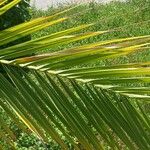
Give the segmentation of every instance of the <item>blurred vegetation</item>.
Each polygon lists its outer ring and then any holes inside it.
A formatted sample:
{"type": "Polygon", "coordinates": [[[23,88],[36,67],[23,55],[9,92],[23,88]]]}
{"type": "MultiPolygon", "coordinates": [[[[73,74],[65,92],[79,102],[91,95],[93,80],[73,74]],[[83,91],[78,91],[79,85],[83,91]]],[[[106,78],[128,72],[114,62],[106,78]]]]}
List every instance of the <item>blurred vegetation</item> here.
{"type": "MultiPolygon", "coordinates": [[[[132,0],[125,3],[118,2],[114,2],[104,5],[100,5],[95,3],[91,3],[87,5],[82,5],[78,7],[74,10],[66,14],[66,16],[71,16],[67,21],[56,25],[41,31],[34,33],[32,36],[33,39],[56,32],[72,27],[74,27],[80,24],[84,24],[91,23],[95,22],[96,24],[90,28],[85,30],[92,31],[97,31],[117,29],[115,32],[110,32],[109,34],[90,38],[81,42],[75,42],[71,44],[60,47],[62,49],[68,47],[73,47],[75,46],[98,41],[102,40],[125,37],[129,37],[141,35],[146,35],[150,34],[150,0],[132,0]]],[[[36,138],[33,134],[29,135],[23,133],[16,127],[14,123],[10,121],[6,115],[0,109],[0,114],[3,118],[3,119],[7,120],[9,126],[15,133],[18,138],[16,144],[19,150],[58,150],[61,148],[49,138],[49,144],[43,144],[43,142],[36,138]]],[[[30,19],[30,16],[28,12],[28,5],[24,0],[20,5],[14,8],[7,13],[0,20],[0,30],[7,28],[30,19]]],[[[142,60],[149,59],[150,55],[149,51],[145,51],[147,52],[142,52],[142,55],[138,56],[140,52],[136,54],[116,60],[110,60],[103,63],[114,64],[118,63],[131,62],[142,62],[142,60]]],[[[34,7],[31,13],[32,18],[36,18],[41,16],[45,16],[53,14],[58,11],[64,9],[64,7],[55,8],[51,7],[46,11],[36,10],[34,7]]],[[[3,145],[6,144],[2,141],[0,141],[3,145]]],[[[99,64],[97,61],[94,65],[99,64]]],[[[53,51],[49,49],[45,51],[53,51]]],[[[6,150],[9,149],[6,145],[6,150]]],[[[70,145],[70,150],[73,149],[70,145]]],[[[148,112],[150,110],[146,108],[148,112]]]]}

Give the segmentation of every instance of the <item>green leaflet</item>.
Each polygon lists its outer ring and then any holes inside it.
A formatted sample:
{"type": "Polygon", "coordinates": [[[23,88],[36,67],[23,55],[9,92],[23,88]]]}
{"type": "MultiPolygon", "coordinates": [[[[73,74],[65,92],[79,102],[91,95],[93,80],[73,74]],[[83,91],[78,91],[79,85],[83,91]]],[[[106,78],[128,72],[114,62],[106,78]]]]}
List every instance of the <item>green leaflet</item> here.
{"type": "MultiPolygon", "coordinates": [[[[19,3],[21,0],[14,0],[12,1],[0,8],[0,16],[6,12],[11,8],[19,3]]],[[[2,2],[1,1],[0,5],[3,5],[6,1],[2,2]]]]}

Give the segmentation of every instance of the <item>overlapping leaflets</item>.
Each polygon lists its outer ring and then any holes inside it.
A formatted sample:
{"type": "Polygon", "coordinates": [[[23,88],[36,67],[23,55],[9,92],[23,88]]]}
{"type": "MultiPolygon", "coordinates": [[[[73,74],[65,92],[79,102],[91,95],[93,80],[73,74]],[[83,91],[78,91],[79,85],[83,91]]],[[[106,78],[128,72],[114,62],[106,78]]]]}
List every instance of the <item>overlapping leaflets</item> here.
{"type": "MultiPolygon", "coordinates": [[[[150,147],[150,141],[149,137],[150,129],[150,122],[148,117],[142,108],[138,102],[139,110],[135,107],[128,97],[139,98],[143,100],[149,101],[150,97],[150,90],[149,86],[150,80],[150,62],[135,63],[129,64],[119,64],[110,66],[84,67],[80,67],[84,64],[92,62],[96,60],[103,60],[127,55],[140,50],[149,50],[150,36],[148,35],[128,38],[107,40],[53,52],[50,52],[34,56],[24,57],[24,55],[29,55],[36,52],[40,52],[47,48],[51,49],[77,41],[102,34],[109,34],[110,30],[78,34],[74,32],[93,26],[93,24],[87,24],[68,29],[30,41],[9,47],[0,50],[0,61],[8,75],[7,79],[1,72],[0,75],[0,106],[8,115],[24,132],[29,132],[22,123],[24,123],[34,134],[45,142],[48,142],[48,136],[61,145],[62,149],[69,149],[62,138],[62,134],[74,147],[74,149],[80,150],[81,147],[87,150],[93,149],[98,150],[105,149],[106,145],[115,150],[120,148],[120,142],[124,144],[128,149],[135,149],[148,150],[150,147]],[[25,72],[24,69],[28,69],[30,73],[25,72]],[[16,118],[16,114],[20,121],[16,118]],[[17,68],[18,72],[14,69],[17,68]],[[77,143],[80,143],[80,147],[77,143]]],[[[71,8],[48,17],[41,17],[0,32],[0,46],[32,33],[68,19],[68,17],[59,18],[59,15],[73,8],[71,8]]],[[[0,116],[0,137],[14,149],[16,148],[13,142],[15,138],[13,133],[7,126],[3,119],[0,116]]],[[[0,12],[3,13],[9,8],[13,6],[12,3],[3,6],[0,12]]],[[[18,2],[14,0],[13,3],[18,2]]],[[[5,2],[3,1],[0,6],[5,2]]]]}

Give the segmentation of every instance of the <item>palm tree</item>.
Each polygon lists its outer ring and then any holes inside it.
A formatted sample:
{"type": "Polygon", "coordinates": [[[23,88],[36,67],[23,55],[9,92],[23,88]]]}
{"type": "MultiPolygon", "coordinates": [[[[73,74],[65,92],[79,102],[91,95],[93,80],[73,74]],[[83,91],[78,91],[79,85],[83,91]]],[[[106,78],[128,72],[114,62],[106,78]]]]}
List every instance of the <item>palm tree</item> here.
{"type": "MultiPolygon", "coordinates": [[[[112,31],[102,31],[78,34],[73,34],[94,24],[87,24],[68,29],[30,41],[5,48],[0,50],[0,62],[7,73],[8,77],[6,77],[0,72],[0,106],[18,126],[25,132],[29,132],[28,129],[45,142],[47,142],[49,136],[59,144],[64,149],[69,149],[64,141],[64,136],[74,147],[74,149],[98,150],[105,149],[106,145],[114,149],[121,149],[120,145],[124,145],[131,150],[135,149],[148,150],[150,147],[150,124],[149,117],[145,112],[140,102],[145,102],[149,101],[150,95],[150,90],[149,86],[150,78],[150,62],[120,64],[107,66],[86,67],[82,65],[99,60],[103,60],[111,58],[115,58],[129,54],[136,51],[148,49],[150,39],[149,35],[127,38],[115,39],[88,44],[78,47],[70,48],[55,52],[50,52],[39,55],[38,52],[48,48],[52,49],[60,46],[91,37],[102,34],[107,34],[112,31]],[[23,57],[34,53],[38,55],[28,57],[23,57]],[[23,124],[27,126],[26,128],[23,124]]],[[[38,18],[2,31],[0,34],[0,46],[8,43],[28,35],[52,25],[62,22],[68,19],[67,17],[60,18],[59,15],[74,8],[70,8],[66,10],[59,12],[51,16],[38,18]]],[[[13,132],[7,126],[4,120],[0,117],[0,138],[4,139],[14,150],[15,148],[14,144],[15,138],[13,132]]],[[[0,16],[19,2],[21,0],[14,0],[0,8],[0,16]]],[[[0,6],[5,2],[1,1],[0,6]]]]}

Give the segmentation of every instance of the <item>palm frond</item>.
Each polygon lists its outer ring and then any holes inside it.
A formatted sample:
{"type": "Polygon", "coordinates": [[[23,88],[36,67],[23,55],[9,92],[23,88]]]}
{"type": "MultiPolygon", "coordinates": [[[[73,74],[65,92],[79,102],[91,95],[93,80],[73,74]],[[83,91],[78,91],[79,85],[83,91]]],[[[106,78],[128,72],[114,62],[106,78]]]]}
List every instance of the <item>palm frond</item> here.
{"type": "MultiPolygon", "coordinates": [[[[149,101],[150,95],[149,85],[150,81],[150,62],[145,62],[137,63],[100,66],[96,67],[83,67],[83,65],[98,60],[102,61],[111,58],[113,59],[121,56],[125,56],[137,51],[148,50],[150,42],[150,35],[127,38],[109,40],[103,41],[57,51],[53,51],[42,54],[38,54],[34,56],[30,56],[31,53],[41,52],[45,49],[53,50],[54,48],[58,50],[60,46],[103,34],[109,34],[112,30],[84,33],[76,33],[76,31],[80,31],[93,25],[89,24],[68,29],[30,41],[5,48],[0,50],[0,62],[7,74],[7,77],[0,73],[0,106],[9,116],[24,132],[29,132],[22,123],[24,123],[34,134],[45,142],[48,142],[48,136],[61,145],[62,149],[69,149],[62,138],[64,137],[78,150],[82,148],[89,150],[93,149],[98,150],[105,149],[105,144],[114,149],[120,149],[120,143],[132,150],[137,149],[146,150],[150,148],[150,138],[149,140],[150,126],[149,118],[145,113],[141,106],[135,100],[136,98],[149,101]],[[132,102],[129,97],[134,98],[132,102]],[[138,104],[139,109],[135,108],[138,104]],[[31,72],[25,72],[26,69],[31,72]],[[16,118],[15,113],[19,119],[16,118]]],[[[48,17],[38,18],[0,32],[0,44],[3,45],[49,26],[59,23],[67,19],[67,17],[61,18],[56,18],[67,11],[63,11],[48,17]]],[[[13,134],[5,124],[5,122],[0,118],[1,124],[0,137],[13,147],[13,134]]]]}

